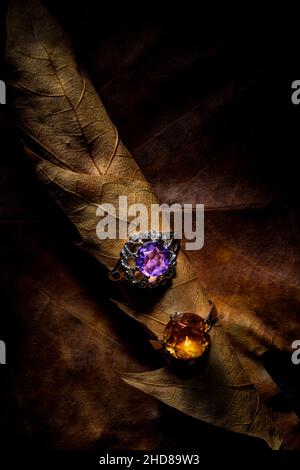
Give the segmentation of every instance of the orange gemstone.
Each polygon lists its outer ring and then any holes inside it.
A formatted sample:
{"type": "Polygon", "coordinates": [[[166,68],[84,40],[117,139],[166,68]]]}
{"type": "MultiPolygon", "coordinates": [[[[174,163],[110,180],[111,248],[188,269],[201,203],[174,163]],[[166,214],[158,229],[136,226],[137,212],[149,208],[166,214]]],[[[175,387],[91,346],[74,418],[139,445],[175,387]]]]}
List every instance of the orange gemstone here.
{"type": "Polygon", "coordinates": [[[210,343],[210,337],[208,332],[209,326],[202,317],[193,313],[177,313],[171,317],[171,319],[167,325],[164,334],[164,344],[165,350],[177,359],[186,360],[196,359],[204,354],[210,343]]]}

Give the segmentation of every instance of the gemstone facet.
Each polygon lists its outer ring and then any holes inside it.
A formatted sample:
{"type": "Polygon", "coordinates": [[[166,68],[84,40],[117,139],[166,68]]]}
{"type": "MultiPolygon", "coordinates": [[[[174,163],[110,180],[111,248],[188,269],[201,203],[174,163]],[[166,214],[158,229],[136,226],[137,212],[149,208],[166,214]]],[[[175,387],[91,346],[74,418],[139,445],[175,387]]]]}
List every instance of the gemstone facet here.
{"type": "Polygon", "coordinates": [[[177,313],[171,317],[171,319],[165,329],[163,340],[165,350],[172,356],[177,359],[184,360],[191,360],[202,356],[209,346],[210,342],[209,327],[208,323],[200,316],[193,313],[177,313]]]}
{"type": "Polygon", "coordinates": [[[162,244],[158,242],[146,242],[137,250],[136,264],[140,271],[148,277],[151,278],[155,278],[163,274],[168,270],[170,262],[170,251],[162,244]]]}
{"type": "Polygon", "coordinates": [[[131,235],[129,239],[124,245],[120,253],[120,257],[116,264],[115,268],[111,271],[110,276],[112,280],[128,282],[131,286],[135,286],[143,288],[153,288],[164,285],[175,276],[176,264],[176,260],[179,249],[179,241],[174,232],[165,233],[152,231],[152,232],[135,234],[131,235]]]}

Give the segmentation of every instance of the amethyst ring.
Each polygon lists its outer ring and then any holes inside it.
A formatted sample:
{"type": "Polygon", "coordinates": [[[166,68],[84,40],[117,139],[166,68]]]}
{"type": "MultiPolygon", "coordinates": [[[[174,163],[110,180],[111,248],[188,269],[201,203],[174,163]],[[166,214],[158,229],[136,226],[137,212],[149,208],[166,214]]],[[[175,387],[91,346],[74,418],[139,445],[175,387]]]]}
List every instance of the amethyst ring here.
{"type": "Polygon", "coordinates": [[[174,277],[175,273],[176,259],[179,248],[179,240],[175,238],[174,232],[164,233],[152,231],[148,233],[141,233],[133,235],[130,238],[124,245],[120,254],[120,258],[111,274],[112,279],[117,280],[125,280],[131,285],[146,288],[153,288],[166,283],[170,279],[174,277]]]}

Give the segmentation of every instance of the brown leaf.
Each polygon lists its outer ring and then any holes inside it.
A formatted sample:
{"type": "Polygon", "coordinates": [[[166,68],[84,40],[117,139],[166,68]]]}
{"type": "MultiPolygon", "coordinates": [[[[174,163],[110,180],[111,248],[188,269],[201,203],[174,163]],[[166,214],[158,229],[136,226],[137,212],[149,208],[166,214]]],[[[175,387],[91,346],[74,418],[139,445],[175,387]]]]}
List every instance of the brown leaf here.
{"type": "Polygon", "coordinates": [[[28,249],[29,242],[24,252],[30,255],[32,248],[34,257],[38,256],[38,264],[32,263],[21,269],[17,282],[10,283],[16,300],[12,302],[17,318],[15,327],[23,333],[18,345],[18,359],[14,362],[15,384],[14,382],[15,410],[19,415],[15,430],[28,438],[40,436],[46,448],[65,449],[94,449],[104,442],[112,448],[119,449],[136,449],[155,448],[160,444],[161,436],[158,426],[160,415],[159,404],[126,387],[113,370],[122,363],[125,368],[144,368],[136,359],[127,342],[121,339],[118,332],[107,318],[107,312],[92,301],[66,266],[51,253],[39,251],[37,246],[28,249]],[[48,273],[42,268],[45,264],[48,268],[48,273]]]}
{"type": "Polygon", "coordinates": [[[224,428],[263,438],[273,449],[278,449],[282,443],[271,417],[265,414],[265,410],[261,407],[257,391],[244,372],[230,347],[225,333],[219,328],[212,331],[213,346],[210,351],[208,360],[204,367],[199,370],[196,375],[184,377],[175,375],[167,367],[154,371],[136,374],[128,373],[120,374],[126,383],[134,386],[140,390],[150,394],[185,413],[199,419],[224,428]],[[226,368],[221,365],[226,362],[226,368]]]}
{"type": "MultiPolygon", "coordinates": [[[[15,116],[24,138],[27,153],[31,160],[41,181],[46,184],[55,199],[75,226],[82,238],[84,247],[109,269],[113,268],[123,241],[99,241],[96,236],[96,207],[106,202],[115,202],[119,195],[128,195],[129,201],[142,202],[148,206],[157,200],[134,160],[122,143],[102,104],[86,74],[80,71],[66,36],[37,0],[11,0],[8,17],[8,38],[6,54],[11,73],[10,83],[15,95],[15,116]]],[[[240,432],[257,436],[266,440],[271,447],[278,448],[281,441],[256,393],[245,377],[238,360],[221,333],[214,332],[210,355],[211,367],[207,367],[204,376],[197,374],[192,378],[193,392],[182,386],[182,380],[169,370],[163,373],[167,394],[161,394],[161,384],[145,383],[144,375],[135,375],[134,386],[197,418],[240,432]],[[203,379],[215,397],[201,406],[203,379]],[[223,377],[227,377],[225,391],[219,392],[220,384],[224,389],[223,377]],[[225,358],[220,352],[225,343],[227,352],[225,358]],[[176,385],[173,393],[169,394],[171,383],[176,385]]],[[[181,251],[178,256],[177,275],[170,288],[159,294],[138,296],[125,290],[130,306],[122,308],[146,327],[154,337],[160,338],[170,315],[176,311],[195,312],[205,317],[210,309],[210,304],[192,269],[186,255],[181,251]]]]}
{"type": "Polygon", "coordinates": [[[57,211],[45,214],[45,206],[50,202],[33,182],[26,160],[15,155],[12,143],[15,135],[8,124],[4,129],[5,143],[10,149],[10,157],[5,162],[5,184],[0,188],[1,201],[8,202],[0,209],[0,280],[2,304],[1,309],[1,337],[7,341],[8,356],[7,365],[1,372],[1,389],[0,418],[4,441],[17,448],[21,445],[34,448],[71,450],[94,449],[105,446],[116,449],[153,449],[160,445],[162,437],[163,415],[161,403],[125,385],[113,370],[121,364],[123,368],[143,371],[153,369],[152,360],[147,364],[139,358],[141,354],[134,341],[136,334],[131,321],[112,310],[104,298],[99,300],[98,292],[105,292],[106,286],[101,268],[97,270],[97,280],[93,289],[93,268],[98,264],[91,262],[85,266],[81,253],[74,249],[67,224],[60,225],[57,211]],[[6,381],[2,381],[3,375],[8,377],[6,381]]]}

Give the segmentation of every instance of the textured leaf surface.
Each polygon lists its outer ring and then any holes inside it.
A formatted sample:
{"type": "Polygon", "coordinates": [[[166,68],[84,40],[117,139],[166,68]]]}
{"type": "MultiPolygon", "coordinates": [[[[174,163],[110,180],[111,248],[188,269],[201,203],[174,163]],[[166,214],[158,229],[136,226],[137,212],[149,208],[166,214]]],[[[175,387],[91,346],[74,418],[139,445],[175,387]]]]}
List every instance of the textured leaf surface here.
{"type": "Polygon", "coordinates": [[[281,441],[273,422],[259,404],[259,397],[254,385],[250,382],[230,347],[227,339],[222,330],[216,328],[213,332],[212,337],[214,346],[210,351],[207,363],[193,376],[179,377],[166,368],[140,374],[122,374],[123,379],[129,384],[149,393],[173,407],[199,419],[211,422],[216,425],[224,427],[233,431],[243,432],[250,435],[263,437],[274,448],[279,448],[281,441]],[[221,366],[225,362],[227,367],[221,366]]]}
{"type": "MultiPolygon", "coordinates": [[[[108,268],[112,268],[118,256],[122,242],[100,242],[96,237],[95,228],[96,222],[95,207],[104,203],[115,201],[117,196],[127,194],[131,200],[148,204],[157,200],[145,181],[137,165],[119,139],[115,128],[109,119],[102,104],[85,74],[80,72],[68,42],[59,26],[52,20],[38,2],[32,0],[26,3],[17,0],[11,2],[8,19],[7,59],[11,72],[10,82],[15,94],[15,114],[16,120],[23,133],[26,148],[40,178],[49,188],[53,196],[74,224],[83,239],[83,246],[108,268]]],[[[166,396],[161,394],[160,373],[152,373],[158,380],[157,386],[153,387],[153,380],[148,386],[143,375],[135,377],[135,386],[194,417],[240,432],[244,432],[265,439],[272,448],[279,448],[280,439],[264,408],[253,388],[246,380],[234,351],[228,350],[229,360],[225,360],[221,354],[209,356],[215,367],[209,367],[205,379],[209,381],[215,392],[219,386],[215,384],[215,369],[219,370],[220,376],[228,377],[226,384],[226,394],[216,393],[216,399],[202,407],[200,395],[191,393],[180,385],[178,377],[168,370],[164,384],[176,384],[177,392],[166,396]],[[242,398],[245,385],[248,398],[246,405],[242,398]],[[224,409],[229,409],[226,419],[224,409]]],[[[160,337],[170,314],[176,310],[191,311],[206,316],[209,309],[209,303],[185,255],[181,252],[178,259],[177,276],[171,288],[158,298],[153,298],[152,303],[147,299],[128,299],[128,305],[122,308],[146,326],[154,335],[160,337]]],[[[211,349],[216,353],[225,336],[216,329],[211,349]]],[[[194,377],[193,390],[201,389],[203,377],[198,375],[194,377]]]]}

